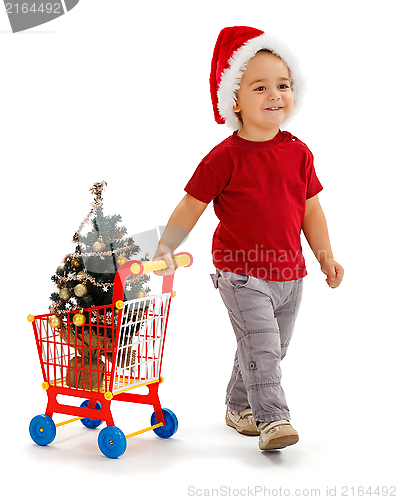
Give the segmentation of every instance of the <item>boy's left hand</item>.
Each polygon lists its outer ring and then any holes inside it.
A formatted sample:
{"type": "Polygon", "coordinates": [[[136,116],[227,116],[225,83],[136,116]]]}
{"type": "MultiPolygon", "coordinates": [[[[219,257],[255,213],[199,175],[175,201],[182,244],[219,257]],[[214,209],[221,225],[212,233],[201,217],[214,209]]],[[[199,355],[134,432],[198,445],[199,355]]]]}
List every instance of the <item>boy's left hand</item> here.
{"type": "Polygon", "coordinates": [[[341,284],[344,274],[344,268],[333,259],[329,259],[321,264],[321,269],[323,273],[327,275],[326,281],[330,288],[337,288],[341,284]]]}

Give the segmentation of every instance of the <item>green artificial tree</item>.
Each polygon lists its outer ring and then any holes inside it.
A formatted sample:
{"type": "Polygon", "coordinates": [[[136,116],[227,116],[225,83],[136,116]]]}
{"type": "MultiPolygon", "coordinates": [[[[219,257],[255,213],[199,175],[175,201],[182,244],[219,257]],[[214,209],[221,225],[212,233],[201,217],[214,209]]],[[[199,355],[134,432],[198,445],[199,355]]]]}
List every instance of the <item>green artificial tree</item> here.
{"type": "MultiPolygon", "coordinates": [[[[120,215],[104,216],[102,205],[103,201],[102,194],[106,181],[95,183],[90,190],[94,197],[91,210],[78,229],[72,240],[76,245],[75,253],[66,255],[61,264],[51,278],[57,287],[57,291],[51,294],[51,301],[50,312],[57,316],[77,310],[98,306],[108,305],[112,303],[113,285],[118,267],[128,260],[133,260],[140,250],[131,237],[126,237],[127,231],[125,227],[121,225],[122,219],[120,215]],[[91,221],[91,229],[83,235],[83,227],[91,221]]],[[[148,274],[137,277],[130,276],[126,281],[125,288],[125,300],[142,297],[149,293],[150,289],[144,285],[150,280],[148,274]]]]}

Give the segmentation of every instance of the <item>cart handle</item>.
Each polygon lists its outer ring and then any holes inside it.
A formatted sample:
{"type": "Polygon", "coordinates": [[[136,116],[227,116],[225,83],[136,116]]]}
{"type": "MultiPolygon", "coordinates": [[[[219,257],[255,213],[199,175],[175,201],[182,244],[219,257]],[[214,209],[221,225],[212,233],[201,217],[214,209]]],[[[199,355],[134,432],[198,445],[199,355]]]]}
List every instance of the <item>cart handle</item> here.
{"type": "MultiPolygon", "coordinates": [[[[159,260],[155,261],[132,261],[133,263],[130,269],[132,275],[137,276],[155,271],[167,269],[169,267],[164,260],[159,260]]],[[[182,253],[175,255],[174,260],[177,265],[176,267],[188,267],[192,265],[193,258],[191,254],[187,253],[182,253]]]]}
{"type": "MultiPolygon", "coordinates": [[[[138,276],[157,270],[167,269],[167,264],[162,260],[157,261],[130,261],[120,266],[115,278],[113,292],[113,304],[120,300],[123,300],[124,294],[124,285],[127,278],[129,275],[138,276]]],[[[187,253],[180,253],[173,256],[178,267],[188,267],[192,265],[193,259],[191,254],[187,253]]],[[[173,292],[172,288],[174,279],[174,273],[172,274],[163,276],[162,293],[171,293],[173,292]]]]}

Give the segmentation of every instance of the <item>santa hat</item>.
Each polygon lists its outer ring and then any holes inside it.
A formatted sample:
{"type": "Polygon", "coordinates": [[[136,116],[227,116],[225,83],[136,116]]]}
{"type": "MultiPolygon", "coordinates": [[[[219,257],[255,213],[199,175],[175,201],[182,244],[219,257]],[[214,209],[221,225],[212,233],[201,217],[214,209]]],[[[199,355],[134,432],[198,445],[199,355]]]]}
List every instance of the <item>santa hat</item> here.
{"type": "Polygon", "coordinates": [[[234,130],[241,130],[242,124],[233,110],[236,105],[236,95],[245,69],[248,63],[260,49],[267,49],[282,59],[284,63],[288,66],[295,103],[292,113],[283,125],[289,122],[296,114],[301,105],[305,83],[295,56],[282,42],[258,29],[242,26],[224,28],[218,36],[213,55],[210,79],[210,87],[214,113],[216,122],[220,124],[224,123],[234,130]]]}

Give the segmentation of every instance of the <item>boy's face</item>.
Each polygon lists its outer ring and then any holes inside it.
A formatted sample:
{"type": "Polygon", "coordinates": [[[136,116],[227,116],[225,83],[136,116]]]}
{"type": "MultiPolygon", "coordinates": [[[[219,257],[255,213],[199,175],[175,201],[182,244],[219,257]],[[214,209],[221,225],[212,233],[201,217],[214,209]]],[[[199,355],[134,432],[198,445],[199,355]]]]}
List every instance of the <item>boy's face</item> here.
{"type": "Polygon", "coordinates": [[[280,58],[268,52],[258,52],[249,62],[243,75],[237,97],[237,105],[234,109],[235,113],[239,111],[244,125],[238,134],[250,140],[268,140],[278,133],[280,124],[289,117],[293,109],[294,101],[289,76],[289,69],[280,58]]]}

